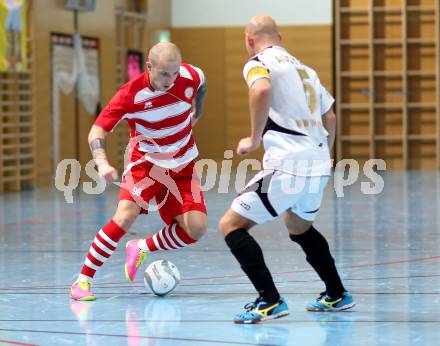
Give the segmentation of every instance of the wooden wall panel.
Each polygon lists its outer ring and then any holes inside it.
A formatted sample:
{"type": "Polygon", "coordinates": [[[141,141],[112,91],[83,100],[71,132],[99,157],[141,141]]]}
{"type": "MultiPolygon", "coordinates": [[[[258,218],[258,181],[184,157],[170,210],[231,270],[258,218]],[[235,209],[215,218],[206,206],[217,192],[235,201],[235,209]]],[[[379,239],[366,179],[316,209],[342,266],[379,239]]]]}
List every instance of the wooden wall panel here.
{"type": "MultiPolygon", "coordinates": [[[[335,15],[335,49],[336,65],[335,74],[337,89],[337,116],[342,126],[338,127],[337,145],[338,159],[347,158],[347,154],[357,155],[357,151],[346,149],[352,146],[359,147],[360,142],[368,144],[370,149],[369,158],[382,158],[386,160],[388,168],[421,169],[440,167],[440,79],[439,74],[440,58],[440,3],[436,0],[382,0],[378,1],[356,0],[346,0],[334,3],[335,15]]],[[[363,153],[352,158],[364,160],[363,153]]]]}
{"type": "Polygon", "coordinates": [[[385,160],[387,165],[387,169],[404,169],[403,158],[403,154],[402,145],[400,141],[394,142],[387,141],[387,142],[383,141],[379,141],[376,146],[377,157],[385,160]]]}
{"type": "MultiPolygon", "coordinates": [[[[410,13],[408,16],[408,38],[417,38],[432,39],[436,34],[436,20],[432,13],[418,12],[420,13],[410,13]]],[[[430,5],[433,6],[433,4],[430,5]]]]}
{"type": "MultiPolygon", "coordinates": [[[[108,2],[96,1],[96,11],[81,13],[78,16],[78,27],[80,35],[95,37],[99,39],[100,48],[99,53],[100,83],[101,91],[100,97],[102,108],[110,100],[118,87],[115,82],[115,43],[114,39],[115,35],[115,2],[113,0],[108,2]]],[[[92,159],[87,138],[91,127],[95,119],[95,115],[88,114],[80,102],[79,107],[79,135],[77,139],[79,150],[79,161],[84,168],[86,163],[92,159]]],[[[114,165],[117,147],[115,145],[116,140],[113,135],[109,135],[107,149],[110,161],[114,165]]],[[[91,178],[86,178],[84,169],[82,171],[82,177],[88,181],[91,178]]]]}
{"type": "Polygon", "coordinates": [[[368,103],[369,90],[369,82],[367,78],[360,77],[358,78],[352,78],[346,81],[342,87],[341,97],[342,103],[346,103],[363,104],[368,103]]]}
{"type": "MultiPolygon", "coordinates": [[[[76,156],[76,143],[77,143],[75,127],[76,127],[75,114],[75,98],[71,95],[65,95],[61,92],[59,92],[60,114],[60,123],[58,137],[59,135],[59,145],[60,159],[75,158],[76,156]]],[[[50,133],[47,133],[47,137],[52,141],[52,136],[51,131],[52,123],[51,121],[51,126],[44,130],[50,133]]],[[[51,174],[52,166],[50,163],[48,168],[50,169],[49,174],[51,174]]],[[[50,157],[50,162],[52,161],[52,157],[50,157]]]]}
{"type": "Polygon", "coordinates": [[[0,192],[7,191],[19,191],[35,186],[35,138],[36,134],[34,129],[35,125],[32,101],[33,97],[31,85],[31,74],[28,72],[5,71],[0,73],[0,192]]]}
{"type": "Polygon", "coordinates": [[[369,114],[367,110],[363,109],[358,109],[356,110],[342,110],[341,122],[342,123],[338,125],[342,128],[341,129],[342,136],[364,136],[368,135],[368,128],[369,114]],[[352,116],[343,116],[349,114],[352,116]]]}
{"type": "Polygon", "coordinates": [[[339,52],[341,55],[341,71],[368,71],[369,67],[369,52],[368,47],[364,46],[352,46],[350,47],[346,47],[343,51],[339,52]]]}
{"type": "MultiPolygon", "coordinates": [[[[51,183],[52,171],[52,155],[51,150],[52,146],[51,131],[52,126],[51,111],[51,92],[50,32],[69,33],[73,32],[73,14],[69,11],[65,11],[60,3],[54,0],[32,1],[33,22],[32,27],[34,42],[34,53],[32,65],[33,65],[34,81],[36,128],[37,137],[36,142],[36,171],[37,185],[43,185],[47,186],[51,183]]],[[[62,99],[67,102],[63,97],[62,99]]]]}
{"type": "Polygon", "coordinates": [[[436,62],[433,58],[436,54],[435,47],[427,45],[412,45],[408,47],[408,68],[411,70],[419,70],[430,71],[434,75],[436,67],[436,62]]]}
{"type": "Polygon", "coordinates": [[[155,31],[160,30],[169,29],[171,26],[171,0],[146,0],[147,4],[147,16],[148,38],[148,45],[151,46],[155,44],[155,31]]]}
{"type": "Polygon", "coordinates": [[[377,109],[376,112],[376,116],[375,127],[376,125],[375,133],[380,136],[388,136],[392,137],[395,136],[399,137],[403,130],[403,123],[401,114],[401,110],[397,109],[377,109]]]}
{"type": "Polygon", "coordinates": [[[376,0],[375,2],[375,6],[391,7],[394,6],[400,6],[403,4],[403,0],[376,0]]]}
{"type": "MultiPolygon", "coordinates": [[[[227,116],[226,131],[226,149],[233,150],[234,154],[234,165],[241,159],[235,152],[238,142],[241,138],[246,137],[250,134],[250,124],[248,108],[248,89],[243,78],[243,66],[249,57],[245,47],[244,32],[244,28],[226,28],[225,45],[225,49],[226,77],[225,81],[226,91],[226,112],[227,116]]],[[[253,158],[262,159],[262,149],[248,155],[247,158],[253,158]]]]}
{"type": "MultiPolygon", "coordinates": [[[[52,183],[52,159],[51,148],[52,144],[51,133],[52,124],[51,113],[51,93],[50,36],[52,32],[74,34],[74,16],[72,11],[63,10],[63,2],[53,0],[32,1],[34,42],[34,59],[36,120],[37,141],[36,150],[36,162],[37,186],[48,185],[52,183]]],[[[115,90],[114,73],[114,45],[113,41],[114,33],[114,0],[103,2],[97,0],[97,11],[90,13],[79,13],[78,18],[78,26],[80,34],[98,38],[100,43],[101,104],[105,104],[111,97],[115,90]]],[[[80,104],[79,111],[79,139],[75,138],[74,132],[75,106],[74,94],[64,95],[60,93],[60,103],[61,129],[60,134],[60,159],[69,158],[75,158],[75,148],[78,143],[80,149],[78,158],[83,165],[90,157],[87,141],[87,135],[94,119],[93,115],[87,114],[80,104]]]]}
{"type": "Polygon", "coordinates": [[[351,142],[345,141],[342,145],[343,158],[348,159],[355,159],[357,160],[361,168],[369,158],[369,146],[368,142],[351,142]]]}
{"type": "Polygon", "coordinates": [[[436,133],[436,116],[435,107],[431,109],[409,109],[409,135],[431,135],[435,137],[436,133]]]}
{"type": "Polygon", "coordinates": [[[409,5],[416,6],[435,6],[435,2],[436,4],[437,0],[407,0],[407,4],[409,5]]]}
{"type": "Polygon", "coordinates": [[[374,28],[375,34],[375,38],[382,39],[402,39],[402,19],[399,13],[395,13],[379,12],[375,14],[374,28]]]}
{"type": "Polygon", "coordinates": [[[422,140],[413,141],[409,147],[409,169],[436,169],[436,152],[435,139],[431,140],[426,140],[424,139],[422,140]]]}
{"type": "Polygon", "coordinates": [[[375,70],[384,71],[397,71],[402,70],[403,66],[402,53],[402,47],[398,46],[385,46],[374,51],[374,58],[375,70]]]}
{"type": "Polygon", "coordinates": [[[353,14],[348,14],[341,19],[341,39],[345,40],[348,39],[352,39],[361,40],[368,39],[369,34],[368,19],[363,16],[356,13],[351,13],[353,14]]]}
{"type": "Polygon", "coordinates": [[[363,0],[340,0],[340,4],[341,8],[342,6],[346,7],[348,6],[356,8],[364,8],[365,6],[365,1],[363,0]]]}
{"type": "Polygon", "coordinates": [[[391,105],[401,104],[404,99],[403,84],[402,79],[399,75],[398,77],[389,78],[383,77],[376,77],[375,79],[374,90],[375,102],[379,103],[383,103],[391,105]]]}
{"type": "Polygon", "coordinates": [[[436,100],[436,83],[435,76],[414,76],[409,78],[408,83],[409,97],[408,95],[409,102],[423,103],[426,105],[431,105],[435,104],[436,100]]]}

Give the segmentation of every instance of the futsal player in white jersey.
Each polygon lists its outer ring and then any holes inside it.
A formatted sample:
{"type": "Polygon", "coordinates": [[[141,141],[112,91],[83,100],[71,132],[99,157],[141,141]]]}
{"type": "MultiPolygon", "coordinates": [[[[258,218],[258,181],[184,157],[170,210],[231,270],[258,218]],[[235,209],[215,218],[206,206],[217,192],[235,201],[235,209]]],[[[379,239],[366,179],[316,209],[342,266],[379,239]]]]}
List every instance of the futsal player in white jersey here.
{"type": "Polygon", "coordinates": [[[281,46],[281,36],[273,19],[268,16],[260,15],[252,18],[246,27],[246,47],[251,57],[244,67],[244,76],[249,88],[249,104],[251,120],[251,135],[240,140],[236,151],[241,156],[258,149],[262,141],[264,146],[263,170],[257,174],[234,200],[230,208],[220,221],[219,226],[227,244],[258,292],[259,296],[255,301],[245,306],[245,311],[236,315],[234,319],[235,323],[254,323],[287,315],[288,307],[284,299],[280,296],[265,262],[261,248],[248,231],[253,226],[282,216],[289,232],[290,239],[300,245],[306,254],[306,258],[325,284],[326,290],[305,307],[310,311],[339,311],[349,309],[355,305],[352,297],[343,286],[325,238],[313,227],[331,171],[330,150],[334,142],[336,121],[332,108],[334,100],[322,85],[315,71],[300,62],[281,46]]]}

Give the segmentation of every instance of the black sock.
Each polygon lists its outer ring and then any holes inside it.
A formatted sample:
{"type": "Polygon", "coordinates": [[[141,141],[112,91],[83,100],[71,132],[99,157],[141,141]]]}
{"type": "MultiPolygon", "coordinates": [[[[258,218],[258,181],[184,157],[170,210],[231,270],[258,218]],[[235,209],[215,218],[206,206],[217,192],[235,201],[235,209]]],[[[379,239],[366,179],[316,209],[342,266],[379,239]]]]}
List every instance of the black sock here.
{"type": "Polygon", "coordinates": [[[260,247],[253,237],[244,229],[239,229],[230,233],[224,238],[232,253],[236,258],[259,294],[266,302],[273,303],[279,300],[280,296],[274,284],[272,276],[265,263],[262,251],[260,247]]]}
{"type": "Polygon", "coordinates": [[[345,290],[340,278],[333,258],[331,255],[328,243],[324,236],[317,231],[312,225],[305,233],[298,235],[294,235],[290,234],[290,238],[301,246],[306,255],[306,259],[317,273],[326,286],[326,293],[331,297],[340,297],[345,290]]]}

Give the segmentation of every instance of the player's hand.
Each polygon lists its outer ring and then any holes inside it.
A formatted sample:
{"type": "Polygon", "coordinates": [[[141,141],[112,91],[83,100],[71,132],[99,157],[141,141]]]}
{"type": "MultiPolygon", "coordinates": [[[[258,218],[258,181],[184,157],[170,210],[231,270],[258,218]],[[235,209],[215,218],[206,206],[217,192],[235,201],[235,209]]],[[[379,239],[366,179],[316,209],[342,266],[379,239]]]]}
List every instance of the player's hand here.
{"type": "Polygon", "coordinates": [[[100,176],[106,180],[106,182],[110,183],[114,181],[118,180],[118,173],[116,169],[110,165],[108,164],[102,164],[98,166],[98,172],[100,176]]]}
{"type": "Polygon", "coordinates": [[[245,155],[249,153],[258,149],[261,143],[261,139],[259,140],[252,137],[245,137],[247,138],[242,138],[239,142],[236,151],[238,155],[245,155]]]}

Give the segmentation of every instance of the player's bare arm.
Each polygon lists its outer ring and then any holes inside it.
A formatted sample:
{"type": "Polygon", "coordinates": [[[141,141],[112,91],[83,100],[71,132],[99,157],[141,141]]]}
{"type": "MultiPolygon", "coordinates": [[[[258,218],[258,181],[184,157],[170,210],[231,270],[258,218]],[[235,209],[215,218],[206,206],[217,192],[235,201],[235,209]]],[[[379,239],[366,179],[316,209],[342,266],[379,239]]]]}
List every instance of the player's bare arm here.
{"type": "Polygon", "coordinates": [[[244,155],[256,150],[260,146],[264,129],[268,118],[271,96],[270,97],[271,89],[270,79],[266,78],[260,78],[252,84],[249,90],[249,106],[251,122],[251,136],[241,139],[237,148],[237,154],[244,155]]]}
{"type": "Polygon", "coordinates": [[[110,165],[107,159],[106,150],[106,145],[105,136],[109,133],[99,126],[93,125],[89,133],[88,140],[92,155],[93,158],[98,168],[99,174],[108,182],[114,181],[118,179],[118,174],[116,169],[110,165]]]}
{"type": "Polygon", "coordinates": [[[333,111],[334,110],[330,110],[322,116],[323,125],[324,127],[327,131],[329,135],[328,136],[328,146],[331,151],[332,148],[335,140],[336,126],[336,117],[333,111]]]}
{"type": "Polygon", "coordinates": [[[192,117],[192,125],[194,126],[201,116],[203,111],[206,96],[207,92],[207,85],[206,80],[199,88],[197,91],[196,96],[193,103],[193,110],[191,115],[192,117]]]}

